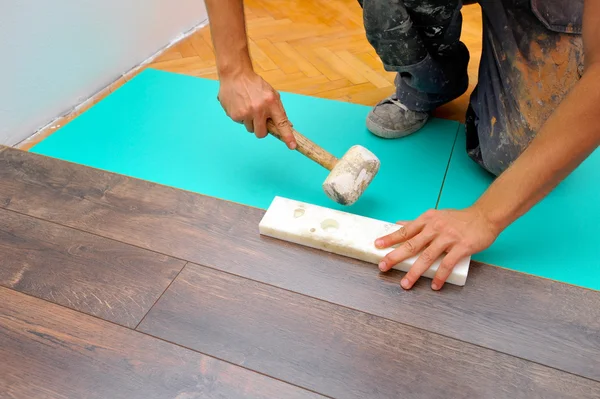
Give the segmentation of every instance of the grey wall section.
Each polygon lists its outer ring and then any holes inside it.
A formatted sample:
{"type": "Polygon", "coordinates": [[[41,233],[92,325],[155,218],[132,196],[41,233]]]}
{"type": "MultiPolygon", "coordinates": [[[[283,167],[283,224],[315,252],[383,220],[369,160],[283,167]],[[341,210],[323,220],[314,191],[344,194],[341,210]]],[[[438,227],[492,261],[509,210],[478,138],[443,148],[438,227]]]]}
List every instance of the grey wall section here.
{"type": "Polygon", "coordinates": [[[82,102],[132,68],[145,60],[181,34],[206,21],[207,15],[204,0],[56,0],[50,1],[28,0],[2,0],[0,7],[0,144],[13,145],[28,137],[54,119],[82,102]]]}

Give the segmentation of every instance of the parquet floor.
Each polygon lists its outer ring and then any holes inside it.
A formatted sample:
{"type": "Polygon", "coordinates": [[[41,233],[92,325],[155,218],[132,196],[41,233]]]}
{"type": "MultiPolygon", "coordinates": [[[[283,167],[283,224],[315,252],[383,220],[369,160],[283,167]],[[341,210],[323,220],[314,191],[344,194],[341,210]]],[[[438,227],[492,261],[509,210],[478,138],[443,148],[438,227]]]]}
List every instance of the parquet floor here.
{"type": "MultiPolygon", "coordinates": [[[[256,71],[278,90],[368,105],[373,105],[394,91],[394,73],[385,71],[379,58],[365,37],[361,8],[356,0],[295,0],[291,1],[273,0],[246,0],[245,5],[250,49],[256,71]]],[[[168,51],[152,63],[150,67],[163,70],[213,79],[217,78],[210,32],[208,26],[168,51]]],[[[481,47],[481,19],[479,5],[464,7],[465,26],[463,38],[472,50],[472,61],[470,66],[471,90],[451,105],[440,111],[439,116],[462,121],[468,98],[476,79],[481,47]]]]}
{"type": "MultiPolygon", "coordinates": [[[[244,0],[250,49],[255,69],[261,76],[278,90],[372,106],[394,91],[393,81],[395,74],[385,71],[379,58],[365,37],[361,8],[356,0],[244,0]]],[[[146,67],[217,80],[214,54],[209,27],[207,26],[166,51],[146,67]]],[[[462,97],[439,109],[436,115],[443,118],[463,121],[470,94],[476,82],[478,66],[481,53],[481,13],[479,5],[470,5],[463,8],[463,28],[462,39],[470,49],[471,61],[469,68],[471,87],[462,97]]],[[[20,149],[27,149],[64,125],[123,84],[141,70],[124,77],[76,112],[61,119],[31,140],[21,145],[20,149]]]]}

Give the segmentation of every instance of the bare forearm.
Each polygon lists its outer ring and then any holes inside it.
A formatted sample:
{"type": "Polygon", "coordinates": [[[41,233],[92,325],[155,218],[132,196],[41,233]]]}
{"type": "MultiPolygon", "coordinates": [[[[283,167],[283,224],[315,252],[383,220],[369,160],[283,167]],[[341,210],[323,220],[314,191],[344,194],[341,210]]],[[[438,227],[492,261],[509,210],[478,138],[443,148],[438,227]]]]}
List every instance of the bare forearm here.
{"type": "Polygon", "coordinates": [[[206,4],[209,17],[211,33],[216,55],[216,60],[218,72],[221,77],[244,72],[252,70],[252,65],[249,53],[244,15],[243,0],[206,0],[206,4]]]}
{"type": "Polygon", "coordinates": [[[597,107],[600,102],[600,63],[588,69],[582,78],[545,124],[529,146],[507,171],[499,177],[476,203],[474,207],[482,212],[501,230],[519,218],[550,192],[600,145],[600,114],[597,107]]]}
{"type": "Polygon", "coordinates": [[[257,138],[265,138],[268,133],[267,124],[269,120],[275,123],[289,149],[296,149],[296,144],[291,123],[288,119],[279,96],[273,87],[254,71],[249,51],[244,11],[243,0],[205,0],[209,17],[212,39],[216,55],[216,61],[220,84],[218,99],[226,113],[231,119],[244,125],[248,132],[253,132],[257,138]]]}

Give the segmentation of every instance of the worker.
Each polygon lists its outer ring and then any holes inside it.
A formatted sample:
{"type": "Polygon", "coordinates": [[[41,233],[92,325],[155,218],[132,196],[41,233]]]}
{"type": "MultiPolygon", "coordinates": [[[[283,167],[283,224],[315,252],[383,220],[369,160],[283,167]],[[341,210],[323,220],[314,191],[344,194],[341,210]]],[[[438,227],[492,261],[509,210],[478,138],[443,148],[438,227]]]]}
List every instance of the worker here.
{"type": "MultiPolygon", "coordinates": [[[[398,263],[421,253],[412,267],[400,281],[403,289],[410,289],[435,260],[443,256],[442,262],[431,283],[431,289],[440,290],[460,259],[488,248],[502,231],[547,195],[600,145],[600,0],[583,0],[480,0],[483,18],[483,48],[477,85],[471,97],[466,116],[467,154],[478,164],[497,178],[477,201],[465,209],[429,210],[413,221],[408,221],[396,232],[375,241],[377,247],[386,249],[401,243],[380,262],[379,269],[385,272],[398,263]]],[[[397,139],[414,133],[424,126],[436,108],[462,95],[468,88],[467,66],[470,52],[460,40],[462,0],[358,0],[363,11],[366,36],[387,70],[397,72],[395,93],[377,104],[367,116],[366,125],[371,134],[391,139],[397,139]]],[[[282,133],[289,148],[296,148],[291,127],[278,93],[253,70],[247,43],[242,0],[207,0],[220,84],[218,99],[229,117],[242,124],[259,138],[267,136],[266,120],[270,118],[282,133]]]]}

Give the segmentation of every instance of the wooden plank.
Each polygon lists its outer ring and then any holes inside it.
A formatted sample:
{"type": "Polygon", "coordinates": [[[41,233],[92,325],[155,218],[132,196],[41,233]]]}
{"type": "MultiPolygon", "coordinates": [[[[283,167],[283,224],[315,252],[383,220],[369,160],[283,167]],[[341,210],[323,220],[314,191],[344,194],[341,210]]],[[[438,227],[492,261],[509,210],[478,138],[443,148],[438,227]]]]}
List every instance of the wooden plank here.
{"type": "Polygon", "coordinates": [[[369,89],[359,92],[348,94],[348,98],[349,102],[366,105],[373,106],[375,105],[383,99],[393,94],[396,90],[394,86],[388,86],[387,88],[369,89]]]}
{"type": "Polygon", "coordinates": [[[344,50],[345,51],[340,51],[335,54],[344,61],[352,68],[359,72],[362,75],[377,88],[386,88],[392,85],[383,77],[377,72],[349,52],[344,50]]]}
{"type": "Polygon", "coordinates": [[[321,72],[317,70],[314,66],[303,57],[291,46],[286,42],[275,43],[274,47],[280,51],[285,57],[293,61],[293,62],[307,77],[311,77],[320,76],[321,72]]]}
{"type": "Polygon", "coordinates": [[[388,80],[395,87],[395,79],[397,75],[396,73],[392,72],[385,71],[385,70],[381,61],[379,58],[368,52],[364,52],[359,54],[354,54],[356,57],[376,71],[379,71],[381,76],[388,80]]]}
{"type": "Polygon", "coordinates": [[[150,68],[168,71],[183,71],[188,72],[188,71],[200,68],[205,68],[216,65],[215,64],[214,60],[203,60],[196,56],[189,56],[189,57],[172,60],[153,63],[150,68]]]}
{"type": "Polygon", "coordinates": [[[298,72],[300,70],[295,60],[289,58],[283,53],[267,39],[260,39],[256,40],[256,44],[270,57],[285,74],[292,74],[298,72]]]}
{"type": "Polygon", "coordinates": [[[600,381],[600,293],[495,267],[472,264],[468,284],[464,287],[447,286],[440,292],[432,292],[427,282],[419,281],[412,291],[403,291],[399,285],[403,272],[381,274],[372,265],[259,236],[257,227],[265,211],[228,202],[11,149],[0,153],[0,206],[84,230],[294,291],[520,357],[600,381]]]}
{"type": "Polygon", "coordinates": [[[192,57],[199,57],[199,55],[196,51],[192,45],[191,41],[191,37],[188,37],[177,44],[176,47],[182,56],[183,58],[192,57]]]}
{"type": "Polygon", "coordinates": [[[312,50],[307,48],[299,47],[294,47],[295,50],[312,65],[330,80],[335,81],[344,78],[334,70],[330,64],[322,59],[312,50]]]}
{"type": "Polygon", "coordinates": [[[176,48],[171,48],[154,59],[153,62],[159,62],[170,61],[183,58],[181,53],[177,51],[176,52],[176,48]]]}
{"type": "Polygon", "coordinates": [[[100,320],[0,287],[0,389],[4,398],[109,398],[113,399],[214,398],[316,398],[320,396],[253,372],[110,323],[100,320]]]}
{"type": "Polygon", "coordinates": [[[313,78],[300,77],[293,82],[287,81],[281,82],[274,82],[273,85],[274,88],[279,91],[289,91],[289,89],[293,90],[297,93],[309,94],[320,89],[325,86],[338,87],[338,84],[330,81],[326,76],[321,75],[313,78]]]}
{"type": "Polygon", "coordinates": [[[194,51],[200,58],[200,59],[208,61],[208,60],[213,61],[215,57],[214,53],[212,49],[206,42],[203,38],[201,32],[197,32],[188,38],[188,42],[191,46],[194,51]]]}
{"type": "Polygon", "coordinates": [[[252,60],[257,64],[265,71],[275,70],[279,70],[279,67],[275,63],[252,39],[248,39],[249,50],[252,60]]]}
{"type": "Polygon", "coordinates": [[[116,91],[117,90],[123,85],[126,83],[126,80],[122,77],[118,79],[109,86],[109,90],[111,93],[116,91]]]}
{"type": "Polygon", "coordinates": [[[193,264],[188,265],[139,326],[138,330],[257,371],[331,397],[348,398],[400,398],[410,393],[410,398],[478,398],[482,397],[539,398],[594,397],[600,390],[600,383],[510,356],[360,312],[193,264]]]}
{"type": "Polygon", "coordinates": [[[0,209],[0,285],[132,328],[136,326],[184,266],[185,262],[128,245],[43,221],[6,210],[0,209]]]}
{"type": "Polygon", "coordinates": [[[316,54],[320,57],[326,62],[330,64],[336,71],[349,80],[354,84],[359,84],[366,83],[368,80],[362,74],[358,72],[351,66],[337,55],[325,47],[321,47],[314,50],[316,54]]]}
{"type": "Polygon", "coordinates": [[[295,47],[312,48],[325,47],[329,47],[332,45],[336,46],[342,43],[347,43],[352,42],[357,39],[362,39],[367,49],[373,50],[367,39],[364,29],[353,29],[351,30],[347,29],[330,33],[326,33],[318,36],[315,35],[310,37],[289,41],[289,44],[295,47]]]}
{"type": "Polygon", "coordinates": [[[318,77],[316,78],[302,78],[292,82],[279,83],[276,85],[279,90],[284,91],[288,91],[293,90],[294,93],[309,95],[318,95],[317,93],[329,90],[338,89],[352,84],[346,79],[335,80],[337,81],[331,81],[324,76],[325,80],[322,80],[323,77],[318,77]]]}

